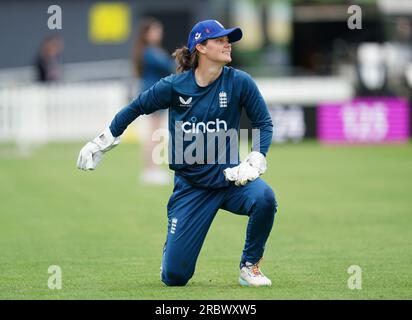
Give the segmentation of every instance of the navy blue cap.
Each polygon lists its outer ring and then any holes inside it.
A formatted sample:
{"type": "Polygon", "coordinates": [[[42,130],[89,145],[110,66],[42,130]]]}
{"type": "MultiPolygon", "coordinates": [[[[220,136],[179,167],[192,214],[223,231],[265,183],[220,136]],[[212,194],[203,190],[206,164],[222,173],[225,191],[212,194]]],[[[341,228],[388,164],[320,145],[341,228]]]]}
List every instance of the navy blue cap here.
{"type": "Polygon", "coordinates": [[[193,52],[197,44],[198,44],[208,39],[218,38],[221,37],[228,36],[230,42],[234,42],[240,40],[242,37],[242,30],[238,27],[227,29],[226,30],[221,23],[216,20],[206,20],[197,23],[192,29],[189,35],[188,40],[187,46],[190,52],[193,52]]]}

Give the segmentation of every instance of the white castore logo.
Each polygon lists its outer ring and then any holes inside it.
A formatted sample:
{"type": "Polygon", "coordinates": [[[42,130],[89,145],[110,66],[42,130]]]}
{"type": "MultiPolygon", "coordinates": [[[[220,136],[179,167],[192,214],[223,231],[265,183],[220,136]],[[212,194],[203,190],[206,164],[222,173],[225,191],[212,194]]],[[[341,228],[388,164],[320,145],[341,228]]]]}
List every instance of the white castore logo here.
{"type": "Polygon", "coordinates": [[[186,100],[185,100],[180,96],[179,95],[180,106],[184,107],[188,107],[192,106],[190,105],[192,101],[192,97],[190,97],[186,100]]]}
{"type": "Polygon", "coordinates": [[[196,40],[200,39],[201,35],[201,33],[196,33],[195,36],[195,40],[196,40]]]}
{"type": "Polygon", "coordinates": [[[219,105],[222,109],[223,108],[227,107],[227,93],[223,91],[222,90],[219,94],[219,105]]]}

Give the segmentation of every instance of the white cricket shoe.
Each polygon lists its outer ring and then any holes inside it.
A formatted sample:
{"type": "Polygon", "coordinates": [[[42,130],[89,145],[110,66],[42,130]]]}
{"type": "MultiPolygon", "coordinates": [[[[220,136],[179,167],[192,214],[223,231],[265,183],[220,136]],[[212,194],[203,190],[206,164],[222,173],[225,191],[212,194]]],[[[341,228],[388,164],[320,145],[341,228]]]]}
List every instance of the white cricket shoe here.
{"type": "Polygon", "coordinates": [[[247,262],[246,263],[240,270],[240,272],[239,283],[243,286],[271,286],[271,280],[264,275],[260,270],[258,261],[256,264],[254,264],[247,262]]]}

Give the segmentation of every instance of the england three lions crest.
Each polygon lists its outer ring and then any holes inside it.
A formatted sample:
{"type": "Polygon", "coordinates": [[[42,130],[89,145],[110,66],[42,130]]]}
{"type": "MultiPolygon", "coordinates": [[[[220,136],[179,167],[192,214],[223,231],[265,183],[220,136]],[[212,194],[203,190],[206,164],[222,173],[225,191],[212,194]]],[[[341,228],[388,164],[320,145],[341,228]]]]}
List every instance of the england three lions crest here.
{"type": "Polygon", "coordinates": [[[226,108],[227,106],[227,93],[225,91],[221,91],[219,94],[219,106],[222,108],[226,108]]]}

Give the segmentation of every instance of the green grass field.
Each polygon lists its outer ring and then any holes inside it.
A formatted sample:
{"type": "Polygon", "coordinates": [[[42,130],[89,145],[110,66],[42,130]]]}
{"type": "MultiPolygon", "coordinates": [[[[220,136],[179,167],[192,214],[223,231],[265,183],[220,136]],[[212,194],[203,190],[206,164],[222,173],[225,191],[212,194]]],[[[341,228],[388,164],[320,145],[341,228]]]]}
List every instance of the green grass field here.
{"type": "Polygon", "coordinates": [[[0,299],[412,299],[412,144],[395,146],[339,147],[324,146],[311,141],[300,144],[273,145],[269,154],[268,170],[264,178],[275,190],[279,206],[273,230],[267,244],[262,269],[274,284],[269,288],[243,288],[238,285],[238,264],[243,244],[247,217],[238,216],[221,210],[212,225],[199,258],[194,276],[186,287],[167,287],[158,279],[161,253],[166,234],[166,203],[173,187],[150,187],[139,184],[139,149],[138,145],[124,144],[107,155],[97,171],[84,173],[74,167],[81,144],[55,144],[41,147],[29,158],[19,158],[10,146],[0,146],[0,299]],[[359,265],[362,269],[362,290],[349,290],[347,283],[349,276],[347,270],[350,265],[359,265]],[[48,289],[49,265],[59,265],[62,271],[62,290],[48,289]]]}

